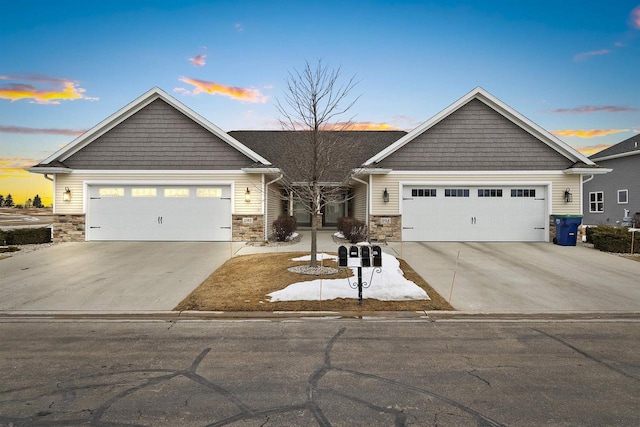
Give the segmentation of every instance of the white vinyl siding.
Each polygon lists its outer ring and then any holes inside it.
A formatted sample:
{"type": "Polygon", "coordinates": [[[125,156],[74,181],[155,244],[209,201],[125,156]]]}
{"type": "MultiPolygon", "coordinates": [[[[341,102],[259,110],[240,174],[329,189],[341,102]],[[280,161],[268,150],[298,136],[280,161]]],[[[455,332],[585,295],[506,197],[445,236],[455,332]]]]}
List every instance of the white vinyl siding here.
{"type": "Polygon", "coordinates": [[[362,221],[366,221],[367,207],[367,187],[363,184],[357,184],[353,189],[353,193],[352,211],[348,213],[348,216],[355,218],[362,221]]]}

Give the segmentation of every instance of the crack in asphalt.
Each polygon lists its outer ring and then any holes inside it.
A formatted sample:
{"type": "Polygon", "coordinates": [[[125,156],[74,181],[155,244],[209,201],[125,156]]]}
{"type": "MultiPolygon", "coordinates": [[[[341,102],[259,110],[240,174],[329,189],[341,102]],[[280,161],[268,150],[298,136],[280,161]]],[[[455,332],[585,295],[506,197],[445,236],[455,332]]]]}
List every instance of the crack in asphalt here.
{"type": "MultiPolygon", "coordinates": [[[[82,409],[79,413],[88,412],[90,416],[89,421],[85,418],[58,420],[46,420],[49,415],[55,415],[50,411],[41,411],[32,416],[22,417],[9,417],[0,415],[0,425],[23,426],[39,425],[46,426],[85,424],[104,426],[138,426],[144,424],[109,421],[103,419],[105,415],[115,404],[144,389],[160,385],[178,377],[184,377],[218,394],[236,407],[239,413],[204,425],[208,427],[226,426],[240,421],[259,420],[265,425],[271,421],[272,416],[285,414],[297,411],[308,411],[313,417],[318,426],[328,427],[333,426],[322,409],[321,396],[329,394],[363,407],[392,416],[396,427],[407,426],[408,417],[414,417],[397,406],[393,407],[384,407],[360,397],[347,394],[329,387],[319,388],[320,383],[329,372],[343,373],[362,379],[374,380],[382,384],[390,385],[428,397],[425,403],[434,399],[458,409],[475,420],[478,426],[504,426],[497,422],[461,403],[434,392],[370,373],[334,366],[331,357],[334,346],[347,330],[345,326],[332,336],[324,349],[323,362],[309,377],[306,389],[306,398],[304,403],[279,406],[260,410],[253,409],[227,389],[197,374],[197,369],[212,349],[207,347],[196,357],[186,370],[158,369],[135,369],[88,375],[75,380],[100,379],[115,375],[154,374],[158,375],[146,379],[141,383],[120,391],[94,409],[82,409]]],[[[100,387],[113,387],[122,384],[115,382],[100,381],[96,383],[72,387],[60,387],[60,382],[55,383],[56,393],[64,392],[66,396],[75,396],[78,391],[100,387]]],[[[41,394],[21,399],[5,400],[0,403],[23,402],[28,405],[35,399],[51,397],[50,391],[41,394]]],[[[0,397],[19,390],[40,389],[43,385],[0,391],[0,397]]],[[[139,419],[143,416],[142,412],[138,409],[139,419]]],[[[55,400],[48,409],[54,409],[55,400]]],[[[183,405],[188,404],[188,398],[183,405]]]]}

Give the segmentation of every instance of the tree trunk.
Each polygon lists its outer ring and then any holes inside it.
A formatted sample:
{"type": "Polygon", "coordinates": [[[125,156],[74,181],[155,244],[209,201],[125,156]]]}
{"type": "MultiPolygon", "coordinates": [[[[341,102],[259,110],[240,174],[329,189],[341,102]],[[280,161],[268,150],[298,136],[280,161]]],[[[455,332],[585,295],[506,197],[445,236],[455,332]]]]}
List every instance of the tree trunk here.
{"type": "Polygon", "coordinates": [[[317,267],[317,234],[318,226],[319,192],[319,187],[316,181],[313,184],[313,199],[311,205],[312,209],[311,228],[311,238],[310,261],[310,267],[317,267]]]}

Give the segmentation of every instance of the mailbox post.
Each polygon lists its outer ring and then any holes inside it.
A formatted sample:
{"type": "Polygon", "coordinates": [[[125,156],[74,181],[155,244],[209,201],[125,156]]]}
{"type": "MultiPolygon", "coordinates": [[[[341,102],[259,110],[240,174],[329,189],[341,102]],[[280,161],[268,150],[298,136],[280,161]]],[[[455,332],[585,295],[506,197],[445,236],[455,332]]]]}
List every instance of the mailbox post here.
{"type": "Polygon", "coordinates": [[[374,272],[381,273],[382,261],[382,254],[380,246],[352,246],[348,249],[344,246],[338,247],[338,265],[340,269],[351,268],[357,268],[357,282],[352,282],[347,278],[349,285],[352,289],[358,289],[358,305],[363,305],[362,290],[371,286],[374,272]],[[373,268],[369,282],[363,282],[362,277],[362,268],[373,268]]]}

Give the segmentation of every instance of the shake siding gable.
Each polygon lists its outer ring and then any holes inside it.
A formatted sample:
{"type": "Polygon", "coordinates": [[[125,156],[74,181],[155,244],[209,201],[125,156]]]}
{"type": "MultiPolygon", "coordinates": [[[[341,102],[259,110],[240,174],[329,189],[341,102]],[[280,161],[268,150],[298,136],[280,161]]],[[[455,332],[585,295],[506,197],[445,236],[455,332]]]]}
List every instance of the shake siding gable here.
{"type": "Polygon", "coordinates": [[[381,161],[377,166],[397,170],[431,171],[514,170],[564,170],[574,163],[478,99],[474,99],[463,106],[381,161]]]}
{"type": "Polygon", "coordinates": [[[157,99],[65,160],[65,164],[72,169],[107,170],[235,170],[252,165],[254,162],[236,149],[162,100],[157,99]]]}

